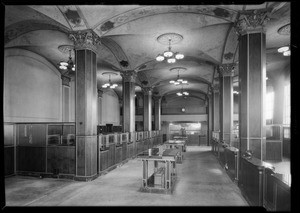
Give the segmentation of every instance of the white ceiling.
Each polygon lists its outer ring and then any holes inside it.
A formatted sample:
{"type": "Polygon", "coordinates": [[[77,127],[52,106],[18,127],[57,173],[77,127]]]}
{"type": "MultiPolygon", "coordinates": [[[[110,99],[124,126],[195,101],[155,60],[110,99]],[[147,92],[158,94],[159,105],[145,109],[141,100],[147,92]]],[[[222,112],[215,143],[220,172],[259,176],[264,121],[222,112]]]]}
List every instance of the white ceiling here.
{"type": "MultiPolygon", "coordinates": [[[[289,57],[284,57],[276,52],[277,47],[290,44],[290,35],[279,35],[278,28],[290,23],[290,3],[268,2],[260,5],[185,5],[181,6],[167,5],[67,5],[63,6],[49,5],[39,5],[23,6],[19,5],[5,6],[5,48],[14,47],[27,49],[43,56],[57,67],[57,63],[62,60],[67,60],[68,56],[57,49],[61,45],[73,45],[72,41],[68,39],[68,33],[76,30],[92,29],[101,39],[102,45],[98,47],[97,64],[98,87],[108,79],[102,75],[103,72],[114,71],[120,72],[131,69],[138,73],[139,82],[149,83],[144,85],[153,87],[157,95],[173,96],[179,88],[169,84],[169,80],[176,79],[177,73],[170,72],[171,68],[180,66],[186,68],[186,71],[179,74],[190,82],[184,89],[190,90],[195,96],[206,94],[209,86],[215,77],[214,66],[224,63],[231,63],[238,60],[238,41],[233,25],[242,10],[271,8],[270,21],[266,23],[267,67],[267,72],[286,66],[289,62],[289,57]],[[172,65],[163,62],[156,62],[155,57],[166,50],[168,46],[158,42],[157,37],[165,33],[179,33],[183,38],[179,43],[172,45],[172,50],[182,52],[186,57],[172,65]],[[119,64],[120,60],[126,60],[130,63],[126,69],[119,64]]],[[[112,80],[120,84],[115,90],[120,96],[122,90],[121,75],[113,76],[112,80]]]]}

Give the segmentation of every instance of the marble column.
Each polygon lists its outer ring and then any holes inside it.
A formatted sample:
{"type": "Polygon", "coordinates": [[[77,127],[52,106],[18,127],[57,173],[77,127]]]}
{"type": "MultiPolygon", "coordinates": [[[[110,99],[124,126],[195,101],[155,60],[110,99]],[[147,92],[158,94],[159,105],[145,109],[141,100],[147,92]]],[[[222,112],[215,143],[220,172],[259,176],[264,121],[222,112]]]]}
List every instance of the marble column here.
{"type": "Polygon", "coordinates": [[[220,117],[219,112],[220,114],[219,107],[220,109],[219,102],[219,97],[220,99],[219,90],[219,84],[215,84],[212,89],[213,91],[212,90],[213,99],[212,97],[213,101],[213,131],[220,131],[220,117]]]}
{"type": "Polygon", "coordinates": [[[275,78],[273,83],[274,89],[274,103],[273,120],[273,124],[283,124],[284,105],[284,89],[285,85],[284,78],[282,75],[278,78],[275,78]]]}
{"type": "Polygon", "coordinates": [[[148,87],[143,87],[145,88],[142,88],[144,95],[144,111],[143,115],[144,131],[152,131],[152,88],[148,87]]]}
{"type": "Polygon", "coordinates": [[[137,75],[138,74],[134,71],[125,71],[121,73],[121,75],[123,79],[123,132],[135,132],[135,83],[137,75]]]}
{"type": "Polygon", "coordinates": [[[155,130],[161,130],[161,96],[153,96],[154,102],[154,107],[155,111],[154,114],[154,118],[155,130]]]}
{"type": "Polygon", "coordinates": [[[98,104],[97,108],[98,114],[97,112],[98,116],[98,125],[101,125],[102,123],[102,115],[103,117],[102,112],[102,102],[103,92],[102,90],[98,90],[98,104]]]}
{"type": "Polygon", "coordinates": [[[207,145],[209,146],[212,139],[213,123],[213,102],[212,89],[210,86],[208,97],[208,105],[207,110],[208,124],[207,141],[207,145]]]}
{"type": "Polygon", "coordinates": [[[220,96],[219,102],[220,106],[219,111],[220,109],[220,140],[224,141],[226,144],[231,145],[231,134],[233,126],[233,92],[232,77],[235,64],[231,63],[233,64],[223,64],[218,67],[219,76],[220,96]]]}
{"type": "Polygon", "coordinates": [[[62,83],[62,121],[65,122],[70,122],[70,84],[71,78],[65,75],[61,75],[62,83]]]}
{"type": "Polygon", "coordinates": [[[97,83],[96,74],[97,66],[96,55],[97,49],[96,45],[100,44],[100,38],[91,30],[87,30],[83,31],[77,31],[69,35],[70,39],[74,41],[75,48],[76,64],[75,91],[76,102],[75,105],[76,116],[75,120],[76,124],[76,161],[75,180],[91,180],[97,176],[97,125],[98,121],[97,110],[97,83]]]}
{"type": "Polygon", "coordinates": [[[241,16],[235,27],[235,28],[239,35],[239,104],[240,108],[239,113],[240,148],[240,154],[244,154],[245,151],[248,150],[253,153],[253,156],[261,160],[265,160],[266,152],[266,137],[265,128],[266,122],[264,109],[265,105],[266,87],[266,35],[263,27],[267,19],[268,11],[264,10],[254,10],[250,11],[245,11],[241,16]]]}

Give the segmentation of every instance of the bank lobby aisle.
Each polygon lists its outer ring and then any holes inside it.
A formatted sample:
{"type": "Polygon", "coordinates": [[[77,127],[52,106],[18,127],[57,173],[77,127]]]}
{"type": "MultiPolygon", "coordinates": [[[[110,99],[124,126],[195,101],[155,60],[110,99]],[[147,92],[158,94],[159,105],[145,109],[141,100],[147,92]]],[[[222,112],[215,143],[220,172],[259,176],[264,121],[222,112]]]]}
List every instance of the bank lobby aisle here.
{"type": "Polygon", "coordinates": [[[25,177],[14,177],[6,179],[6,200],[7,206],[109,206],[248,206],[247,202],[242,196],[237,184],[233,183],[226,173],[219,164],[216,158],[211,151],[211,147],[201,146],[188,146],[187,150],[184,154],[184,159],[182,164],[177,164],[178,177],[173,194],[165,194],[147,193],[139,192],[142,176],[142,161],[136,158],[129,161],[106,174],[99,177],[93,181],[87,182],[80,182],[68,180],[62,180],[46,178],[42,179],[25,177]]]}

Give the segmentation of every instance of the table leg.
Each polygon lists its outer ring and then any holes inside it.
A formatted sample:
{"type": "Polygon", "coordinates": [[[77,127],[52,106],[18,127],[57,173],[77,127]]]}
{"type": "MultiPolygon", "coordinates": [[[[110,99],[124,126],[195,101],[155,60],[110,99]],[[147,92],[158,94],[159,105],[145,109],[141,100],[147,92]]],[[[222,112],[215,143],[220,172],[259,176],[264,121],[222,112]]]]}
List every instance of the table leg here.
{"type": "Polygon", "coordinates": [[[142,183],[143,181],[142,185],[143,183],[143,187],[147,187],[148,173],[148,161],[147,160],[143,160],[143,178],[142,183]]]}
{"type": "Polygon", "coordinates": [[[157,172],[158,168],[158,161],[154,161],[154,173],[157,172]]]}

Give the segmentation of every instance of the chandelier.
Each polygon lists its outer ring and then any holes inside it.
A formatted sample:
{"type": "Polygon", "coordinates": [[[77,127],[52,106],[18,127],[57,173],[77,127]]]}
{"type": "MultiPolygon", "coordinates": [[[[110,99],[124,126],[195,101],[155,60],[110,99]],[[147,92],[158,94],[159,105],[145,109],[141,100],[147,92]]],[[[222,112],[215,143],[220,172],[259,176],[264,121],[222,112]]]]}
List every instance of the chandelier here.
{"type": "Polygon", "coordinates": [[[101,88],[108,88],[108,87],[112,89],[116,88],[118,85],[119,84],[114,83],[114,85],[111,81],[111,80],[110,76],[113,75],[118,75],[116,73],[112,72],[105,72],[101,74],[104,75],[108,75],[109,77],[109,81],[101,86],[103,87],[101,88]]]}
{"type": "Polygon", "coordinates": [[[166,43],[168,40],[168,46],[169,44],[168,50],[164,51],[164,53],[160,54],[157,55],[156,60],[159,62],[166,60],[168,63],[175,63],[176,61],[184,58],[184,55],[181,53],[177,52],[173,52],[171,49],[171,42],[175,43],[175,42],[177,43],[182,40],[182,36],[178,34],[174,33],[166,33],[168,34],[164,34],[158,37],[157,40],[162,43],[166,43]],[[166,42],[166,38],[168,37],[168,39],[166,42]],[[173,36],[173,41],[172,39],[173,36]]]}
{"type": "Polygon", "coordinates": [[[177,94],[176,92],[177,96],[187,96],[190,94],[186,91],[183,91],[183,87],[181,90],[181,92],[177,92],[177,94]]]}
{"type": "Polygon", "coordinates": [[[179,68],[172,68],[171,71],[174,69],[177,69],[178,71],[177,79],[176,80],[172,80],[168,82],[171,84],[173,84],[177,86],[178,85],[182,84],[186,84],[189,82],[186,80],[182,80],[184,79],[180,78],[179,73],[179,71],[183,69],[184,68],[177,67],[179,68]]]}
{"type": "Polygon", "coordinates": [[[59,68],[62,70],[75,71],[75,65],[73,61],[72,62],[71,51],[73,50],[69,49],[69,60],[67,62],[63,61],[59,62],[59,68]]]}
{"type": "Polygon", "coordinates": [[[281,53],[283,53],[284,56],[290,56],[291,54],[291,52],[289,46],[285,46],[278,48],[278,52],[281,53]]]}

